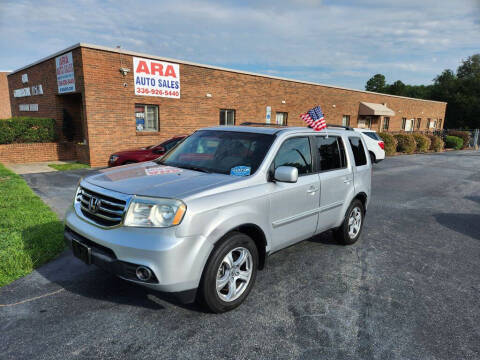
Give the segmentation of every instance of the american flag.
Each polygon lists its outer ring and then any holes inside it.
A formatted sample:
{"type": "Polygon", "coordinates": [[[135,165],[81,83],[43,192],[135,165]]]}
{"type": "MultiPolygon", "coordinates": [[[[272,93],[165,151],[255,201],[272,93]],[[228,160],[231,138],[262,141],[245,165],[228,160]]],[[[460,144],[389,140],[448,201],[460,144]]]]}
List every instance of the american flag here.
{"type": "Polygon", "coordinates": [[[325,120],[324,115],[320,107],[321,106],[316,106],[307,112],[303,114],[300,115],[300,116],[304,122],[308,123],[306,124],[315,130],[315,131],[319,131],[327,127],[326,121],[325,120]]]}

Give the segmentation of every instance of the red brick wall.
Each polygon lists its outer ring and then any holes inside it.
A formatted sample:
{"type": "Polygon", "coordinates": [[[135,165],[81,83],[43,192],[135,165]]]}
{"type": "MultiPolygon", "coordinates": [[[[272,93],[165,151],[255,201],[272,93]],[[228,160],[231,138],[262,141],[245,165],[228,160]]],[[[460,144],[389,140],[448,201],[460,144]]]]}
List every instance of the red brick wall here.
{"type": "MultiPolygon", "coordinates": [[[[427,118],[442,119],[442,128],[446,103],[424,101],[300,83],[201,67],[180,63],[181,99],[174,99],[135,95],[131,55],[83,47],[73,50],[77,92],[81,93],[82,112],[81,116],[84,136],[88,140],[90,164],[94,166],[105,166],[111,152],[158,143],[175,135],[189,133],[201,127],[219,125],[219,109],[236,109],[236,125],[246,121],[265,122],[266,106],[271,106],[273,123],[276,112],[288,112],[288,125],[304,126],[299,117],[301,113],[318,104],[322,105],[328,124],[341,124],[342,115],[350,115],[351,126],[357,126],[360,101],[384,103],[396,113],[390,120],[390,131],[401,130],[402,118],[422,118],[422,131],[427,118]],[[134,109],[136,103],[159,105],[159,133],[136,133],[134,109]],[[125,77],[119,72],[120,67],[126,67],[131,70],[125,77]],[[205,97],[207,93],[213,94],[210,98],[205,97]]],[[[29,76],[29,85],[43,83],[45,95],[29,97],[40,106],[38,116],[54,117],[61,127],[62,96],[57,95],[55,59],[51,59],[9,76],[10,89],[22,87],[21,74],[27,72],[29,76]]],[[[26,98],[12,99],[15,115],[26,115],[18,112],[18,103],[24,103],[26,98]]]]}
{"type": "Polygon", "coordinates": [[[0,145],[0,163],[24,163],[63,160],[71,160],[76,159],[75,147],[70,144],[48,143],[28,143],[24,144],[14,144],[0,145]]]}
{"type": "Polygon", "coordinates": [[[10,118],[11,116],[10,99],[8,83],[7,76],[8,72],[0,72],[0,119],[10,118]]]}
{"type": "Polygon", "coordinates": [[[120,149],[157,143],[177,134],[191,133],[200,127],[219,125],[219,108],[236,109],[236,124],[248,121],[265,122],[266,106],[272,107],[272,122],[276,112],[288,112],[288,125],[304,126],[299,117],[301,113],[318,104],[322,106],[328,123],[341,124],[343,115],[351,115],[351,126],[356,126],[360,101],[384,103],[397,114],[390,119],[390,130],[401,130],[402,117],[413,118],[444,118],[446,104],[387,96],[299,83],[180,64],[181,92],[181,99],[174,99],[134,95],[133,56],[86,48],[82,48],[85,82],[86,116],[88,120],[92,165],[105,165],[109,154],[120,149]],[[134,116],[134,103],[155,104],[159,105],[159,132],[151,135],[136,132],[134,116]],[[132,70],[125,77],[118,71],[121,66],[132,70]],[[206,97],[207,93],[213,94],[211,98],[206,97]]]}
{"type": "MultiPolygon", "coordinates": [[[[84,116],[81,112],[83,105],[82,99],[83,87],[82,61],[80,48],[75,48],[72,52],[74,67],[76,92],[71,94],[58,95],[58,88],[56,76],[56,69],[55,58],[50,59],[26,69],[8,76],[8,80],[10,89],[10,99],[12,106],[12,112],[13,116],[27,116],[55,118],[57,125],[57,130],[60,136],[60,140],[64,140],[61,130],[62,128],[63,108],[65,103],[70,109],[74,98],[79,102],[78,113],[74,118],[74,123],[79,123],[85,119],[80,120],[79,117],[84,116]],[[13,90],[40,84],[43,86],[43,95],[35,95],[17,98],[13,97],[13,90]],[[38,104],[38,111],[19,111],[19,104],[38,104]],[[22,74],[28,74],[28,83],[22,83],[22,74]]],[[[85,134],[80,134],[75,138],[83,140],[85,134]]]]}

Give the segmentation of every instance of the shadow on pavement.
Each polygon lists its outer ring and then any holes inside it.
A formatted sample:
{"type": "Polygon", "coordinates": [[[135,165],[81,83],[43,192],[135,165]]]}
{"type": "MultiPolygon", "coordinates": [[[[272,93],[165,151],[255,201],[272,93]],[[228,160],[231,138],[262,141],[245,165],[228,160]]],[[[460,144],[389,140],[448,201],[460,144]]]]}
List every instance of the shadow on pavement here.
{"type": "Polygon", "coordinates": [[[480,196],[473,195],[471,196],[467,196],[464,198],[475,202],[476,202],[480,204],[480,196]]]}
{"type": "Polygon", "coordinates": [[[434,217],[439,224],[459,233],[463,234],[475,239],[480,240],[480,214],[472,214],[450,213],[441,213],[439,214],[435,214],[434,217]]]}
{"type": "MultiPolygon", "coordinates": [[[[72,255],[71,250],[67,248],[59,257],[44,265],[35,270],[36,272],[49,281],[63,288],[68,292],[92,299],[100,300],[100,301],[145,308],[155,310],[165,309],[165,305],[161,301],[165,301],[184,308],[195,311],[203,311],[197,304],[182,304],[166,294],[131,283],[105,271],[93,265],[87,265],[72,255]]],[[[25,230],[22,234],[22,238],[26,244],[31,237],[32,232],[41,234],[50,231],[52,226],[56,226],[56,241],[58,241],[58,224],[55,222],[36,226],[25,230]]],[[[44,281],[39,280],[41,284],[32,284],[36,287],[43,287],[44,281]]],[[[32,250],[29,255],[34,258],[36,252],[32,250]]],[[[91,306],[92,302],[82,302],[82,304],[91,306]]],[[[62,233],[61,240],[63,244],[63,225],[61,228],[62,233]]],[[[69,303],[64,305],[68,307],[69,303]]]]}

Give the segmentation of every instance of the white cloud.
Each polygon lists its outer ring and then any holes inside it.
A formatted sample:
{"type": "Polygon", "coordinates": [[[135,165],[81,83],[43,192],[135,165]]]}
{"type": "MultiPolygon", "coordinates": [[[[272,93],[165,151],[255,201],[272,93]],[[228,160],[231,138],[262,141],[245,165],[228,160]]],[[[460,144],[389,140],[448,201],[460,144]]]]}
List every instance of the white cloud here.
{"type": "Polygon", "coordinates": [[[460,60],[478,51],[480,28],[478,21],[479,9],[473,0],[462,0],[440,3],[436,0],[344,1],[329,2],[314,0],[276,0],[258,1],[252,0],[224,2],[190,0],[170,2],[145,1],[133,3],[127,0],[107,1],[87,0],[72,2],[21,0],[0,3],[0,68],[17,68],[77,42],[87,42],[113,47],[120,45],[126,49],[158,55],[303,79],[361,88],[369,77],[375,73],[384,73],[389,81],[400,80],[411,83],[427,83],[445,68],[455,68],[460,60]]]}

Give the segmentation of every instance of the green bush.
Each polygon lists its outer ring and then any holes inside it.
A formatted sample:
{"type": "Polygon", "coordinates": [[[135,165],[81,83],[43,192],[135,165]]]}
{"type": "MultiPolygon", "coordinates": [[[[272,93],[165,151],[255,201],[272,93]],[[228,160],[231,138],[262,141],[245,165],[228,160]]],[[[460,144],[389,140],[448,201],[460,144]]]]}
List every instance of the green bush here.
{"type": "Polygon", "coordinates": [[[413,133],[415,134],[412,134],[416,142],[416,151],[419,152],[425,152],[430,149],[431,142],[430,138],[422,134],[418,133],[413,133]]]}
{"type": "Polygon", "coordinates": [[[393,155],[396,153],[397,143],[397,142],[393,135],[389,134],[389,133],[382,132],[378,134],[380,136],[384,143],[384,148],[386,155],[393,155]]]}
{"type": "Polygon", "coordinates": [[[444,143],[442,139],[438,136],[432,135],[428,135],[431,141],[431,144],[429,150],[433,150],[436,152],[438,152],[443,151],[444,145],[444,143]]]}
{"type": "Polygon", "coordinates": [[[470,138],[471,138],[470,132],[466,131],[450,130],[448,131],[448,135],[455,136],[460,138],[463,139],[463,144],[462,149],[464,149],[468,147],[470,142],[470,138]]]}
{"type": "Polygon", "coordinates": [[[0,144],[23,143],[46,142],[51,142],[56,140],[55,127],[55,120],[47,118],[21,117],[15,117],[17,118],[3,119],[0,120],[0,144]]]}
{"type": "Polygon", "coordinates": [[[416,144],[415,138],[410,134],[396,134],[394,136],[397,141],[397,152],[403,152],[408,154],[412,154],[415,150],[417,145],[416,144]]]}
{"type": "Polygon", "coordinates": [[[445,144],[447,148],[452,148],[458,150],[462,149],[463,145],[463,139],[459,137],[455,136],[449,136],[451,135],[447,136],[446,135],[446,140],[445,144]]]}

